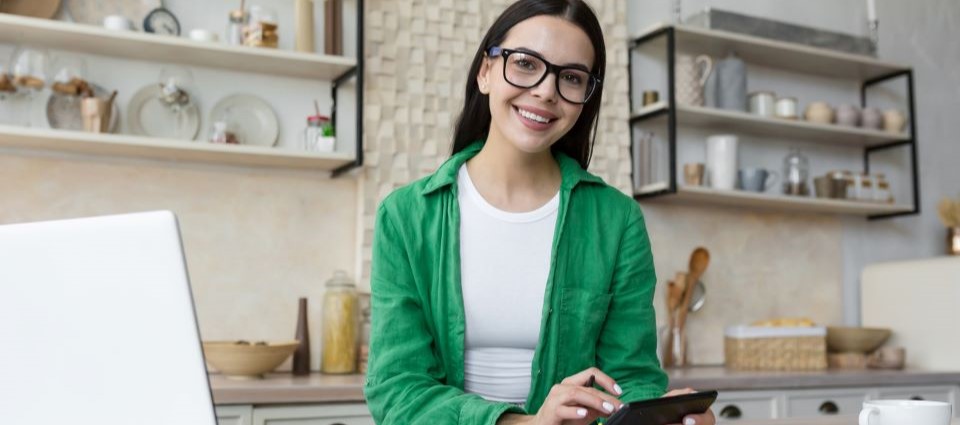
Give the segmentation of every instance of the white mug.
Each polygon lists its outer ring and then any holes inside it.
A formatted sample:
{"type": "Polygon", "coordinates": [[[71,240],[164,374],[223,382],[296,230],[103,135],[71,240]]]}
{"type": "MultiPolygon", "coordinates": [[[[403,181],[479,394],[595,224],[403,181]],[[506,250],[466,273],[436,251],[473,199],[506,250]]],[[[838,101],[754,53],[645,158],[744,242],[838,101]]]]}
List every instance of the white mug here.
{"type": "Polygon", "coordinates": [[[864,402],[859,417],[859,425],[950,425],[952,416],[952,405],[946,402],[906,400],[875,400],[864,402]]]}
{"type": "Polygon", "coordinates": [[[712,135],[707,138],[706,149],[706,161],[707,177],[709,186],[716,189],[727,190],[734,190],[736,185],[738,169],[737,152],[737,148],[738,138],[734,135],[712,135]]]}
{"type": "Polygon", "coordinates": [[[124,16],[120,15],[109,15],[104,18],[103,22],[103,26],[107,29],[121,31],[133,31],[133,22],[128,18],[124,16]]]}

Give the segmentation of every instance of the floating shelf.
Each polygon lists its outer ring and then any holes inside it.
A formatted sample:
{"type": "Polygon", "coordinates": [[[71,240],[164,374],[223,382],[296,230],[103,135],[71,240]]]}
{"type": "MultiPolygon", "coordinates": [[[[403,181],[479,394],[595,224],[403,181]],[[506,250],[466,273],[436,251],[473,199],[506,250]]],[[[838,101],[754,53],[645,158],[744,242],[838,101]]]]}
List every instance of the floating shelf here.
{"type": "MultiPolygon", "coordinates": [[[[736,133],[765,137],[788,138],[815,143],[827,143],[833,145],[841,145],[863,147],[886,145],[896,143],[909,143],[910,135],[906,133],[894,134],[877,130],[866,129],[830,124],[818,124],[805,121],[763,117],[743,112],[711,108],[681,105],[677,107],[677,115],[679,124],[713,128],[736,133]]],[[[666,120],[667,102],[659,102],[648,106],[631,116],[631,123],[653,119],[666,120]]]]}
{"type": "Polygon", "coordinates": [[[281,76],[330,80],[342,75],[357,65],[356,59],[348,57],[286,51],[274,49],[227,45],[222,43],[192,41],[184,38],[129,31],[114,31],[95,26],[11,15],[0,13],[0,42],[15,43],[22,39],[29,40],[30,44],[55,49],[124,58],[202,66],[281,76]]]}
{"type": "Polygon", "coordinates": [[[673,26],[675,32],[677,44],[687,50],[716,57],[723,57],[733,50],[747,63],[809,74],[866,80],[908,70],[908,66],[883,61],[867,56],[841,52],[724,31],[706,29],[683,25],[677,26],[661,23],[653,26],[633,39],[639,39],[666,29],[673,26]]]}
{"type": "Polygon", "coordinates": [[[637,195],[641,202],[707,204],[752,208],[785,212],[812,213],[867,216],[910,212],[914,207],[907,205],[902,205],[815,198],[763,193],[758,193],[735,190],[721,190],[695,186],[678,186],[676,194],[665,196],[644,198],[643,194],[667,190],[667,183],[659,183],[643,187],[637,195]]]}
{"type": "Polygon", "coordinates": [[[318,153],[257,146],[231,145],[218,145],[201,142],[154,138],[128,135],[100,134],[72,131],[28,128],[0,125],[0,147],[91,155],[161,160],[183,161],[201,163],[261,167],[270,167],[324,171],[330,171],[354,161],[354,156],[341,153],[318,153]]]}

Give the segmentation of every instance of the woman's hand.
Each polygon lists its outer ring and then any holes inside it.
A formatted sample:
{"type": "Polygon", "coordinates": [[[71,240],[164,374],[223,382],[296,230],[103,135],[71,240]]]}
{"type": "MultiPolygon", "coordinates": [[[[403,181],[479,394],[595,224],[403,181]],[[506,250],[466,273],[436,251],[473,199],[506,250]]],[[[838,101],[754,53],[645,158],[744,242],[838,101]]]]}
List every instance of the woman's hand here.
{"type": "Polygon", "coordinates": [[[566,378],[559,384],[554,385],[551,389],[544,402],[535,416],[528,416],[506,415],[498,421],[498,425],[515,424],[542,425],[584,425],[592,423],[599,417],[608,417],[621,408],[623,403],[613,395],[619,395],[623,392],[613,379],[598,369],[592,367],[566,378]],[[592,381],[608,392],[604,392],[587,385],[592,381]]]}
{"type": "MultiPolygon", "coordinates": [[[[683,425],[715,425],[716,421],[715,415],[713,414],[712,410],[707,410],[707,413],[690,415],[686,416],[683,421],[683,425]]],[[[685,389],[671,390],[662,397],[668,397],[697,392],[689,388],[683,388],[685,389]]]]}

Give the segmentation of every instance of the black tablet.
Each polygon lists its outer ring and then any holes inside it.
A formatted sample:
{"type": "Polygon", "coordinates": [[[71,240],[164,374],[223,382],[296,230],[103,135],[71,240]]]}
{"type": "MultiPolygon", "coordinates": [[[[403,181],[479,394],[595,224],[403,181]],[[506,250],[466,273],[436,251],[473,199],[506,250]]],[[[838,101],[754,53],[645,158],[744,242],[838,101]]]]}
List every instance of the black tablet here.
{"type": "Polygon", "coordinates": [[[629,403],[605,421],[604,425],[656,425],[681,424],[685,415],[705,413],[716,399],[718,395],[718,391],[701,391],[693,393],[629,403]]]}

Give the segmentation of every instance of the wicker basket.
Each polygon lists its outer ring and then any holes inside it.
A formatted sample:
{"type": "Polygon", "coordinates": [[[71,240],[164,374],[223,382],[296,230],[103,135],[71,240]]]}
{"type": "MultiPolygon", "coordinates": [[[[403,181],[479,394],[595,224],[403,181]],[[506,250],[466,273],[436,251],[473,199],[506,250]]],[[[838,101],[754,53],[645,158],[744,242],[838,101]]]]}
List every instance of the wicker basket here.
{"type": "Polygon", "coordinates": [[[791,328],[779,328],[738,326],[726,329],[725,342],[725,358],[727,367],[740,370],[763,370],[796,371],[823,370],[827,368],[826,329],[821,327],[791,328]]]}

